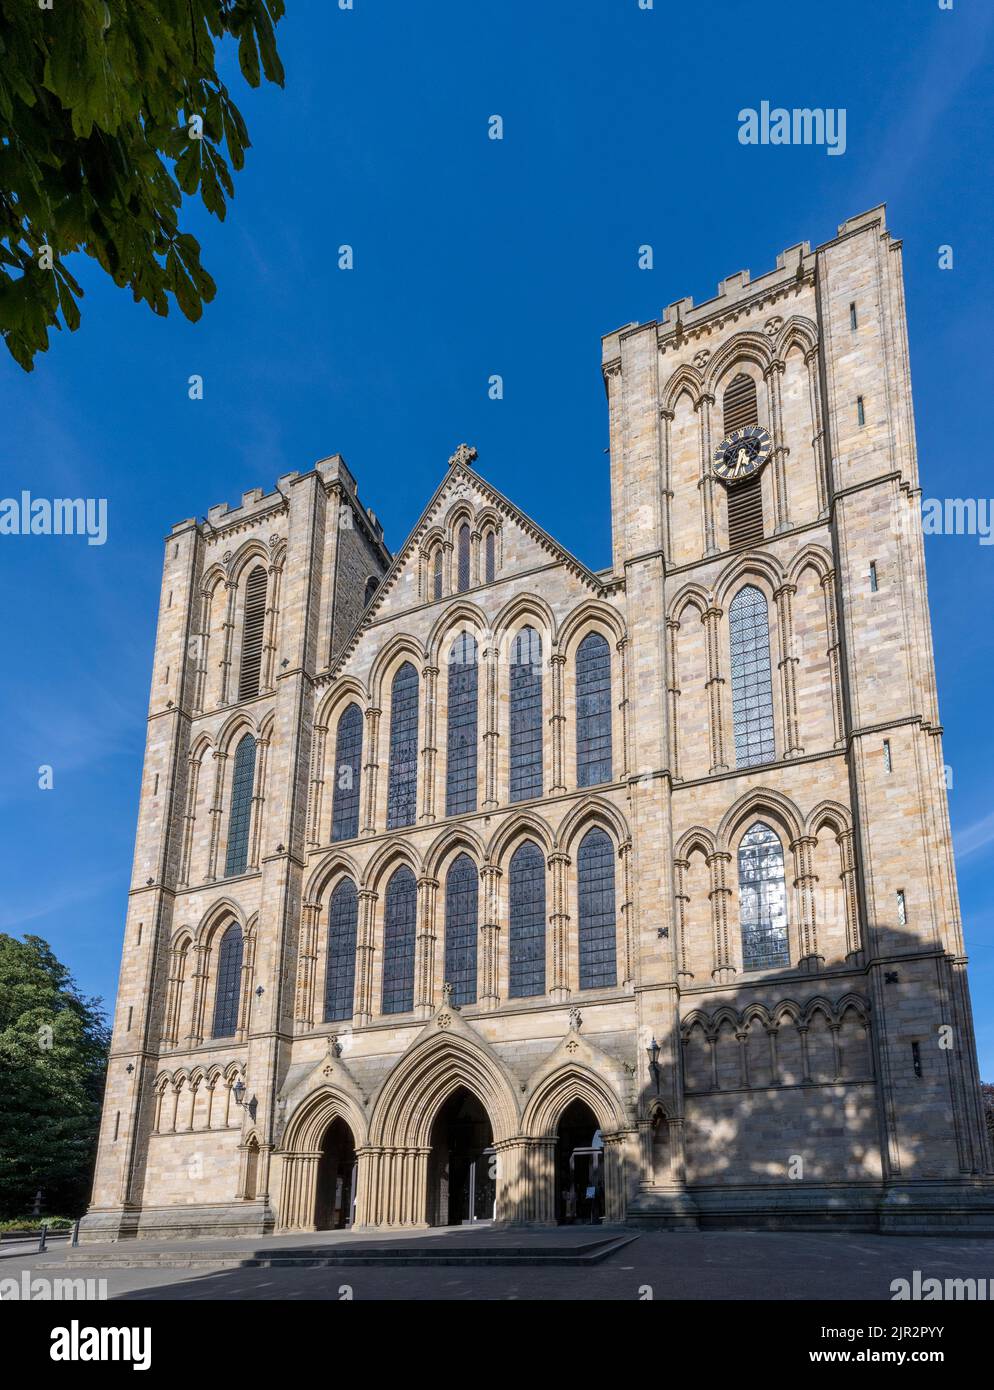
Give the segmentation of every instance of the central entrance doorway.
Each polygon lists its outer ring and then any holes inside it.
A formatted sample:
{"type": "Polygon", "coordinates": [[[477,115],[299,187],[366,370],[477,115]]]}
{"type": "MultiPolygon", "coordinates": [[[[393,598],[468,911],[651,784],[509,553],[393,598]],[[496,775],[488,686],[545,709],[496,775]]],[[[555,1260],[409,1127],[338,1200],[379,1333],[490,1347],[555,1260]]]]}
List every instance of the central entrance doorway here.
{"type": "Polygon", "coordinates": [[[603,1143],[596,1116],[586,1103],[578,1099],[570,1103],[560,1118],[557,1133],[557,1182],[558,1220],[560,1224],[596,1223],[602,1220],[604,1213],[604,1162],[603,1143]]]}
{"type": "Polygon", "coordinates": [[[428,1222],[435,1227],[493,1220],[496,1194],[496,1156],[489,1117],[480,1102],[467,1089],[460,1087],[443,1105],[432,1127],[430,1156],[428,1170],[428,1222]]]}
{"type": "Polygon", "coordinates": [[[339,1116],[329,1124],[323,1137],[321,1157],[318,1166],[315,1226],[318,1230],[344,1229],[352,1225],[355,1207],[357,1166],[353,1135],[346,1122],[339,1116]]]}

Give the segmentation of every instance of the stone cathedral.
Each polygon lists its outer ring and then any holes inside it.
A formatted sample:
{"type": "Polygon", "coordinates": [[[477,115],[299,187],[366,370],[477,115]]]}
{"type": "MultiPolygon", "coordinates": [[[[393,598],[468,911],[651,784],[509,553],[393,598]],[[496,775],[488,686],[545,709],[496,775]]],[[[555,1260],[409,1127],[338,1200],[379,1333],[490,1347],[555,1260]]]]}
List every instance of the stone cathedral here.
{"type": "Polygon", "coordinates": [[[84,1239],[604,1220],[674,1227],[840,1227],[890,1231],[994,1229],[992,1162],[982,1111],[948,815],[925,576],[900,247],[879,208],[847,221],[826,245],[789,247],[758,280],[736,272],[707,303],[678,300],[656,321],[625,326],[602,340],[610,428],[612,565],[594,572],[487,482],[474,449],[460,445],[408,539],[394,555],[340,455],[174,526],[166,540],[135,858],[98,1160],[84,1239]]]}

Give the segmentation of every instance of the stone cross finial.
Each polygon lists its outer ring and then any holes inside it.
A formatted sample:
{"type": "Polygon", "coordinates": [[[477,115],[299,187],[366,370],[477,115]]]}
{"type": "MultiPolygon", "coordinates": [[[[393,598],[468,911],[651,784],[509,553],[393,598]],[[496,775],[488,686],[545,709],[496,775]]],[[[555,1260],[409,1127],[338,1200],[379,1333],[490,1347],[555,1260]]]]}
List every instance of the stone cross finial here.
{"type": "Polygon", "coordinates": [[[476,460],[478,456],[476,448],[463,443],[458,446],[454,453],[449,459],[449,466],[452,467],[459,465],[467,466],[476,460]]]}

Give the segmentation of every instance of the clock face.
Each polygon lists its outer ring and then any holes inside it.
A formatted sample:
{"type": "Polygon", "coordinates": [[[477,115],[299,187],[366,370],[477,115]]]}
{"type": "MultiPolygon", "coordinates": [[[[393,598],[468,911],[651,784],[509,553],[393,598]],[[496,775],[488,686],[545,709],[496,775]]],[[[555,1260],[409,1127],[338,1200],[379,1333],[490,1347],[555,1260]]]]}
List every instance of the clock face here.
{"type": "Polygon", "coordinates": [[[757,425],[751,425],[729,435],[716,449],[713,456],[713,471],[722,481],[731,484],[741,481],[755,475],[766,461],[772,451],[772,440],[767,430],[757,425]]]}

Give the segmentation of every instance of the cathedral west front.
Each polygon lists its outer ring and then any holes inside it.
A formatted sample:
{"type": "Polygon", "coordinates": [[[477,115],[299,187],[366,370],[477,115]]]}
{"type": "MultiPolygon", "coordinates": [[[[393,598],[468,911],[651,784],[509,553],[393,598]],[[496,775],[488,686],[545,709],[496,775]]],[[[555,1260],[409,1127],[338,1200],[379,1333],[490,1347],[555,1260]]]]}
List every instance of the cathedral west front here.
{"type": "Polygon", "coordinates": [[[706,303],[674,302],[657,321],[628,325],[604,337],[602,369],[610,424],[611,566],[595,572],[487,481],[487,461],[458,446],[408,538],[394,555],[340,455],[174,526],[166,538],[134,868],[87,1240],[594,1220],[662,1225],[969,1231],[994,1228],[993,1165],[982,1113],[948,813],[924,562],[900,249],[879,207],[846,222],[826,245],[789,247],[761,277],[733,274],[706,303]]]}

